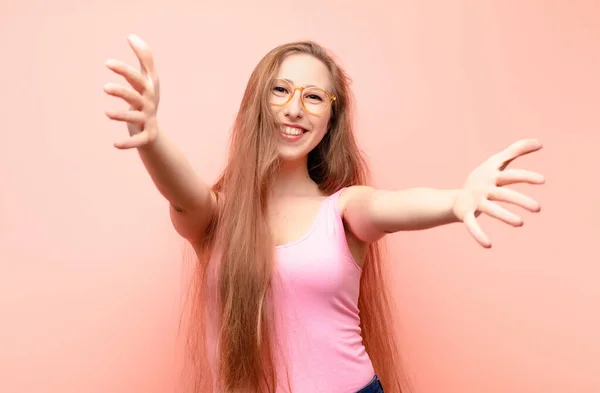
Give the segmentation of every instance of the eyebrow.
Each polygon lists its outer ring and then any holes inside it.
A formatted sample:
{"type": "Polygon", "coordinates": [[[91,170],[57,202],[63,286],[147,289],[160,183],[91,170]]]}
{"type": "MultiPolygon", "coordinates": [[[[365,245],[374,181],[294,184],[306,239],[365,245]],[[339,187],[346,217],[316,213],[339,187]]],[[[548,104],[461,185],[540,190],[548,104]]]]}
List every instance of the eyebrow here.
{"type": "MultiPolygon", "coordinates": [[[[311,87],[316,87],[320,89],[324,89],[322,87],[314,85],[304,85],[306,86],[302,86],[306,88],[311,87]]],[[[286,81],[293,85],[295,85],[295,84],[292,80],[285,78],[279,78],[286,81]]]]}

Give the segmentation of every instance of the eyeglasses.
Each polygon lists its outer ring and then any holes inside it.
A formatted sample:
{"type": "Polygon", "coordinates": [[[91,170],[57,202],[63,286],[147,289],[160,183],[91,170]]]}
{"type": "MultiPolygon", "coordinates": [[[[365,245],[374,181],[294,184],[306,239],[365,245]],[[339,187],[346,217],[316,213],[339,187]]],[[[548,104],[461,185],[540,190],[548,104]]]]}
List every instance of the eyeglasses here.
{"type": "Polygon", "coordinates": [[[314,86],[306,87],[295,87],[288,81],[284,79],[275,79],[272,83],[270,101],[272,105],[279,106],[286,106],[292,99],[296,90],[300,90],[302,105],[305,111],[314,115],[319,115],[328,110],[332,103],[336,99],[335,95],[323,89],[314,86]]]}

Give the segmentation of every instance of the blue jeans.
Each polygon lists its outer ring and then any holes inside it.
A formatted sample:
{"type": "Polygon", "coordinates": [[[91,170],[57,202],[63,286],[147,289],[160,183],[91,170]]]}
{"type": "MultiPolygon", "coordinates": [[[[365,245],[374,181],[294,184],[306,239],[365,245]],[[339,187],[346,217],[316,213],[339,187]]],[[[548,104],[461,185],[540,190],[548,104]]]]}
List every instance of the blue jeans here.
{"type": "Polygon", "coordinates": [[[384,391],[380,381],[377,375],[376,374],[369,384],[357,392],[355,393],[384,393],[384,391]]]}

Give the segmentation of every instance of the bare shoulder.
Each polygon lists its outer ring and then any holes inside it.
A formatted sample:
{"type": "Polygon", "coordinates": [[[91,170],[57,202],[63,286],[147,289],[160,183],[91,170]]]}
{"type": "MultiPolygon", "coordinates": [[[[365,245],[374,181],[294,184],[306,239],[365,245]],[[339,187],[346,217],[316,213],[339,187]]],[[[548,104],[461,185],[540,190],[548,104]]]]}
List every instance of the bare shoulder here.
{"type": "Polygon", "coordinates": [[[373,188],[368,186],[352,186],[343,190],[340,194],[338,202],[338,208],[344,225],[347,243],[355,261],[359,266],[363,266],[368,247],[368,243],[362,240],[357,236],[346,218],[349,210],[351,217],[358,208],[359,204],[355,202],[362,200],[373,192],[373,188]]]}
{"type": "Polygon", "coordinates": [[[343,218],[347,210],[347,209],[351,209],[356,206],[356,202],[358,202],[371,195],[375,190],[374,188],[369,186],[358,185],[356,186],[351,186],[344,189],[341,193],[338,202],[338,207],[341,215],[343,218]]]}

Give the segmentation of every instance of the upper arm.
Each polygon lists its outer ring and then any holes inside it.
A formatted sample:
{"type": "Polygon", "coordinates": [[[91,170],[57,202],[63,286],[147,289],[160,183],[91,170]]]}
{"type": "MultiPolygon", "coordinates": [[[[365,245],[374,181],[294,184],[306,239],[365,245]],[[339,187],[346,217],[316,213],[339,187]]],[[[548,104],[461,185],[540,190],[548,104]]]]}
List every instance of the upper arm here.
{"type": "Polygon", "coordinates": [[[207,200],[200,205],[203,207],[192,210],[182,210],[170,204],[170,215],[172,224],[178,234],[193,244],[198,243],[204,238],[207,229],[214,217],[217,211],[218,197],[214,191],[210,190],[206,195],[207,200]]]}
{"type": "Polygon", "coordinates": [[[382,238],[386,233],[380,229],[373,218],[372,210],[373,202],[378,191],[372,187],[366,186],[351,186],[343,191],[340,196],[340,205],[342,217],[347,227],[356,238],[364,242],[373,242],[382,238]]]}

